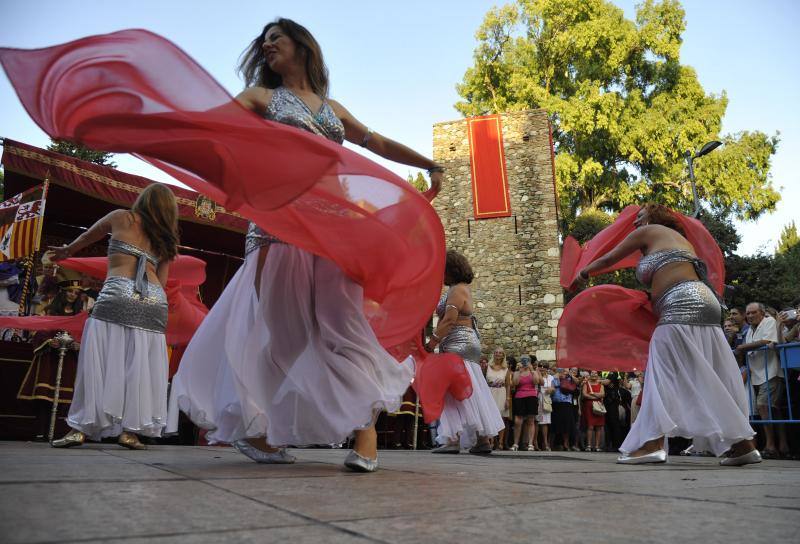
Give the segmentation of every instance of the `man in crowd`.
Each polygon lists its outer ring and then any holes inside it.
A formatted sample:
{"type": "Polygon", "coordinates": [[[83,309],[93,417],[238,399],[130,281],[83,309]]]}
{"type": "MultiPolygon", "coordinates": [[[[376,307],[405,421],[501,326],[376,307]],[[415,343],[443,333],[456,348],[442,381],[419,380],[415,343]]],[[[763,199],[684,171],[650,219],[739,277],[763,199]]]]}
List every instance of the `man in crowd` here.
{"type": "Polygon", "coordinates": [[[737,333],[734,347],[737,347],[743,343],[750,327],[746,319],[745,312],[743,308],[737,306],[730,309],[728,317],[730,319],[738,326],[739,332],[737,333]]]}
{"type": "MultiPolygon", "coordinates": [[[[784,377],[776,350],[752,351],[779,342],[776,320],[766,314],[764,303],[753,302],[747,305],[745,314],[749,327],[744,342],[736,348],[738,352],[747,354],[750,372],[750,378],[756,398],[756,407],[761,419],[782,419],[782,407],[785,390],[784,377]]],[[[783,454],[788,452],[785,430],[783,425],[778,426],[780,447],[776,449],[775,430],[772,425],[764,425],[766,443],[763,453],[766,458],[775,457],[779,451],[783,454]]]]}

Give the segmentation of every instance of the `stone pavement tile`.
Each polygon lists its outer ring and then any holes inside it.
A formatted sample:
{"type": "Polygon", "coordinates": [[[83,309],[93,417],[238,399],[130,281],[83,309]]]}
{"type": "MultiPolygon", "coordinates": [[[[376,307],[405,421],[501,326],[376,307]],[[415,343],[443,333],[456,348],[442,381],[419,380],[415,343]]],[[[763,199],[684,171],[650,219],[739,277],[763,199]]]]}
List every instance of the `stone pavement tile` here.
{"type": "MultiPolygon", "coordinates": [[[[573,482],[589,490],[675,497],[688,497],[733,502],[757,506],[795,507],[800,511],[800,471],[797,465],[788,470],[770,467],[770,462],[739,468],[718,466],[715,459],[702,459],[702,462],[695,461],[690,463],[671,463],[666,465],[628,466],[626,472],[587,472],[573,482]]],[[[566,481],[563,474],[555,474],[548,471],[537,476],[532,481],[539,485],[561,487],[566,481]]],[[[515,482],[523,482],[528,475],[514,475],[505,479],[515,482]]]]}
{"type": "Polygon", "coordinates": [[[340,528],[321,525],[302,525],[289,527],[280,527],[265,529],[247,529],[208,533],[199,533],[128,539],[119,542],[121,544],[259,544],[280,543],[303,544],[373,544],[375,540],[357,535],[340,528]]]}
{"type": "MultiPolygon", "coordinates": [[[[548,501],[531,506],[522,504],[515,508],[499,507],[472,509],[455,508],[451,511],[344,522],[334,522],[337,526],[353,530],[385,542],[414,544],[422,542],[429,544],[460,542],[500,542],[504,544],[540,542],[624,543],[681,542],[724,543],[745,542],[749,544],[789,542],[796,541],[797,527],[795,512],[772,511],[704,502],[662,498],[644,500],[634,496],[599,495],[594,497],[548,501]],[[565,513],[577,523],[560,523],[565,513]]],[[[452,497],[457,505],[460,497],[452,497]]]]}
{"type": "Polygon", "coordinates": [[[200,463],[165,463],[161,467],[173,473],[188,478],[206,480],[210,481],[224,479],[273,479],[348,476],[342,472],[340,465],[325,464],[299,461],[290,465],[281,465],[259,464],[239,454],[237,458],[212,463],[208,462],[200,463]]]}
{"type": "Polygon", "coordinates": [[[258,464],[229,447],[190,448],[179,446],[159,446],[150,449],[146,452],[130,451],[113,453],[115,456],[147,464],[171,473],[193,479],[211,480],[216,479],[251,478],[280,478],[330,476],[340,473],[341,464],[329,458],[326,462],[308,461],[300,457],[297,463],[289,465],[258,464]],[[191,454],[186,454],[189,449],[191,454]]]}
{"type": "Polygon", "coordinates": [[[107,482],[147,480],[168,480],[183,479],[180,475],[171,474],[154,467],[106,456],[88,456],[83,458],[60,459],[56,457],[48,457],[46,461],[41,459],[35,459],[30,462],[0,460],[0,483],[25,482],[42,482],[103,481],[107,482]]]}
{"type": "Polygon", "coordinates": [[[793,483],[752,484],[732,485],[727,487],[697,488],[689,489],[681,494],[686,497],[709,500],[713,501],[720,500],[727,500],[743,506],[793,509],[796,516],[800,514],[800,484],[793,483]]]}
{"type": "Polygon", "coordinates": [[[194,532],[240,528],[244,520],[257,521],[259,527],[299,524],[307,521],[252,500],[234,495],[199,482],[181,481],[137,481],[125,483],[60,483],[56,484],[34,483],[23,485],[4,486],[5,493],[0,497],[0,531],[4,544],[31,542],[59,542],[82,539],[106,540],[122,536],[143,536],[168,532],[194,532]]]}
{"type": "MultiPolygon", "coordinates": [[[[398,512],[417,514],[438,510],[483,508],[503,504],[528,504],[549,500],[544,488],[527,484],[517,484],[482,478],[479,472],[457,476],[419,475],[380,469],[376,474],[359,474],[347,472],[342,468],[339,477],[295,478],[287,485],[287,480],[273,479],[251,480],[214,480],[213,484],[243,495],[259,499],[266,503],[322,521],[341,520],[390,516],[398,512]]],[[[574,497],[593,494],[585,491],[561,490],[559,496],[574,497]]]]}

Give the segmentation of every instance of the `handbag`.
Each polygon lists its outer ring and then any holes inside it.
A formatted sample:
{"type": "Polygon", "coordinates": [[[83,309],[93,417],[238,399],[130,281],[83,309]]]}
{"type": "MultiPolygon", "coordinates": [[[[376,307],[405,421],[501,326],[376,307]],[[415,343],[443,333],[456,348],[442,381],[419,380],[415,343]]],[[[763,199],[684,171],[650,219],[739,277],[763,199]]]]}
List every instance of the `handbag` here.
{"type": "Polygon", "coordinates": [[[551,413],[552,411],[552,400],[550,396],[545,394],[542,398],[543,404],[543,412],[546,413],[551,413]]]}
{"type": "Polygon", "coordinates": [[[603,403],[599,400],[596,400],[592,401],[592,412],[596,415],[604,415],[608,412],[607,411],[603,403]]]}
{"type": "Polygon", "coordinates": [[[576,384],[572,380],[568,378],[564,378],[559,381],[559,387],[563,395],[570,395],[575,393],[576,389],[576,384]]]}

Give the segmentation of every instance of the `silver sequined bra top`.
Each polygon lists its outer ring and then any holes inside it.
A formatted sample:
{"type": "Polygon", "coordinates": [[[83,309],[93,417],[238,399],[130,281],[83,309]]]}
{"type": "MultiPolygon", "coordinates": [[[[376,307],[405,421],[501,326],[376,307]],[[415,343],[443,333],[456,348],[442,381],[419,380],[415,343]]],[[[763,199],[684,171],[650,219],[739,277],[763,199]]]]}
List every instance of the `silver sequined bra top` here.
{"type": "MultiPolygon", "coordinates": [[[[344,141],[344,127],[328,102],[323,99],[322,104],[317,112],[312,111],[306,103],[286,87],[279,87],[273,90],[272,97],[264,113],[264,117],[268,120],[292,126],[326,138],[340,144],[344,141]]],[[[245,248],[245,255],[265,245],[272,243],[284,243],[279,238],[265,231],[253,223],[250,223],[246,237],[245,248]]]]}
{"type": "Polygon", "coordinates": [[[142,294],[147,292],[147,286],[148,282],[146,270],[146,266],[149,261],[156,268],[159,262],[156,257],[133,244],[128,243],[118,239],[110,238],[108,246],[108,256],[117,253],[126,254],[137,258],[137,266],[134,278],[134,286],[135,292],[142,294]]]}
{"type": "Polygon", "coordinates": [[[636,269],[636,278],[647,287],[651,286],[654,275],[659,269],[668,264],[679,262],[691,263],[700,279],[679,282],[669,287],[653,304],[653,309],[659,318],[658,325],[675,324],[721,326],[721,307],[717,297],[707,280],[707,269],[705,263],[697,257],[685,250],[674,249],[654,252],[642,257],[636,269]]]}
{"type": "Polygon", "coordinates": [[[682,249],[672,249],[668,250],[657,251],[642,257],[636,267],[636,276],[637,280],[649,288],[652,284],[653,278],[656,272],[661,268],[669,264],[680,262],[687,262],[693,264],[696,269],[699,263],[705,270],[705,264],[698,258],[687,251],[682,249]]]}

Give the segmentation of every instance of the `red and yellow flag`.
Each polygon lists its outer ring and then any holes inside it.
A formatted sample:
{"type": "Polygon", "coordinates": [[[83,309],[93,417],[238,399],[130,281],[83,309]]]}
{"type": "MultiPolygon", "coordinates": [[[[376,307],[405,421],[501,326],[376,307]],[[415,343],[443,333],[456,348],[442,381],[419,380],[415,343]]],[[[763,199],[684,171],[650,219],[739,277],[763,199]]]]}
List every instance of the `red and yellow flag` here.
{"type": "Polygon", "coordinates": [[[23,258],[39,250],[42,225],[44,214],[48,183],[46,180],[42,185],[36,186],[5,201],[0,204],[0,262],[23,258]]]}

